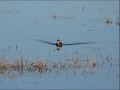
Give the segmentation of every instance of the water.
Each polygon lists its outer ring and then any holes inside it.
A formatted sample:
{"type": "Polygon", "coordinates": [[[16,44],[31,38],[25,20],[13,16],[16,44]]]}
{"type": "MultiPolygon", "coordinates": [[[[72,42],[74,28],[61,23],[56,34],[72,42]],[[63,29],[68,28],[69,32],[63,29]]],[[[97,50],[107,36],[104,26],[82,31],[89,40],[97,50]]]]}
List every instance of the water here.
{"type": "Polygon", "coordinates": [[[0,1],[0,60],[4,62],[5,61],[9,61],[7,62],[13,63],[22,57],[26,63],[27,61],[28,67],[21,69],[16,70],[12,69],[8,70],[2,70],[0,67],[0,89],[15,89],[13,88],[22,89],[49,89],[47,88],[56,89],[115,89],[119,89],[119,24],[118,26],[119,20],[119,2],[117,1],[56,1],[0,1]],[[37,69],[33,70],[34,71],[29,70],[29,65],[31,62],[36,63],[38,61],[43,61],[48,64],[47,70],[41,72],[37,69]],[[36,40],[41,40],[52,43],[56,43],[57,38],[61,40],[63,44],[83,43],[90,42],[98,42],[96,43],[70,45],[62,46],[59,51],[56,50],[56,46],[36,40]]]}

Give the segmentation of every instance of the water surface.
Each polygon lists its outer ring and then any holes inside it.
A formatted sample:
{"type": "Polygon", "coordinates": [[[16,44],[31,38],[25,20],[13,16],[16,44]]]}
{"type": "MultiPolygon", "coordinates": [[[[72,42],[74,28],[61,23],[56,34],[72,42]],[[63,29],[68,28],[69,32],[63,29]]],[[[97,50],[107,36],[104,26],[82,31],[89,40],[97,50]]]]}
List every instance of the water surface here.
{"type": "Polygon", "coordinates": [[[25,68],[15,69],[14,68],[10,69],[0,68],[0,89],[45,89],[49,88],[54,89],[119,89],[119,1],[0,1],[0,58],[1,64],[6,64],[2,62],[16,63],[14,62],[20,63],[21,57],[25,64],[25,68]],[[44,61],[47,66],[47,69],[40,71],[39,68],[35,68],[35,70],[31,70],[30,67],[31,63],[38,64],[36,63],[44,61]],[[59,49],[61,50],[56,50],[56,46],[49,43],[55,44],[58,38],[60,39],[64,45],[59,49]],[[89,43],[91,42],[98,42],[96,43],[89,43]],[[44,40],[46,42],[40,42],[44,40]]]}

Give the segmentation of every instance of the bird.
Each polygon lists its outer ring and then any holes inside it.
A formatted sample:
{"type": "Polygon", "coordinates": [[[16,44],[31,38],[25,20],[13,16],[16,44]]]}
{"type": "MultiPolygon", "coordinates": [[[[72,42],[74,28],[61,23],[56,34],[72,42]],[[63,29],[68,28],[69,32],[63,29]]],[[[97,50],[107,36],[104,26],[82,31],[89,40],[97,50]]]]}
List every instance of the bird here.
{"type": "Polygon", "coordinates": [[[59,38],[56,43],[57,48],[58,47],[62,47],[62,43],[59,38]]]}
{"type": "Polygon", "coordinates": [[[56,47],[61,48],[63,46],[76,45],[89,44],[93,44],[98,42],[82,42],[72,43],[68,43],[66,44],[62,43],[60,39],[59,40],[58,38],[56,43],[54,43],[47,41],[37,39],[36,41],[42,42],[48,44],[52,45],[56,45],[56,47]]]}

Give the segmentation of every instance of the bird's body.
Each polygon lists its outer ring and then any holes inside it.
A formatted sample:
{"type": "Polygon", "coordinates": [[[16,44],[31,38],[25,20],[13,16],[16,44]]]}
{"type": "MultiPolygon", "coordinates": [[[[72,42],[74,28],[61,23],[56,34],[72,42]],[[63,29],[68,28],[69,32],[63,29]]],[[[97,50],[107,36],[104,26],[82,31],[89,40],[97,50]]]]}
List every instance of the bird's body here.
{"type": "Polygon", "coordinates": [[[58,38],[56,45],[58,47],[62,47],[62,43],[58,38]]]}

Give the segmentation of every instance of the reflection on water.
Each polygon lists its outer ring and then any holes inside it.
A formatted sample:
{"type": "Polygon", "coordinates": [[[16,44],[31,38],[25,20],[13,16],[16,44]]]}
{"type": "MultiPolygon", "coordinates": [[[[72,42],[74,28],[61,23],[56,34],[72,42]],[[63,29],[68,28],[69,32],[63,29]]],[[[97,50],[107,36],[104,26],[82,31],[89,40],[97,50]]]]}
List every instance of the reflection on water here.
{"type": "Polygon", "coordinates": [[[56,45],[56,49],[59,50],[63,47],[61,46],[62,47],[57,46],[56,45]]]}

